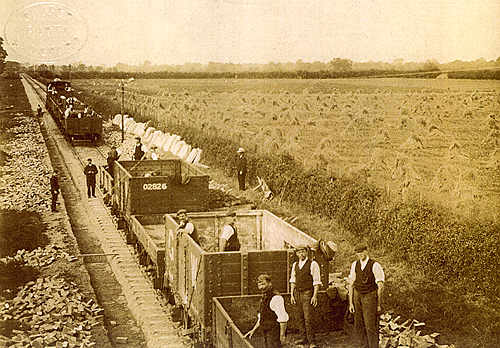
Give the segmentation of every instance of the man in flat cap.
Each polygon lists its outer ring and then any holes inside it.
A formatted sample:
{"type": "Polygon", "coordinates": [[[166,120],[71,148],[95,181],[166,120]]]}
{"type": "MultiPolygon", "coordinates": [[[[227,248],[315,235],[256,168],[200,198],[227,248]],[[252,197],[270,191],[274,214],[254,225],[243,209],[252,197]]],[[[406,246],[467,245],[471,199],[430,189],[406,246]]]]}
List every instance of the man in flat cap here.
{"type": "Polygon", "coordinates": [[[291,303],[296,304],[301,338],[294,344],[309,344],[309,348],[316,348],[314,328],[312,324],[313,320],[314,307],[318,306],[318,294],[321,284],[320,268],[318,263],[314,260],[310,260],[308,256],[309,248],[306,244],[301,244],[296,247],[296,253],[299,260],[293,264],[290,278],[291,288],[291,303]]]}
{"type": "Polygon", "coordinates": [[[357,342],[359,347],[368,348],[379,348],[379,316],[381,312],[381,301],[385,276],[384,272],[380,264],[369,257],[366,243],[361,243],[355,246],[355,252],[358,260],[352,263],[349,278],[349,311],[354,314],[354,325],[357,342]]]}
{"type": "Polygon", "coordinates": [[[245,154],[245,150],[241,147],[237,150],[238,156],[236,161],[237,167],[238,177],[239,189],[240,191],[244,191],[246,189],[245,184],[245,180],[247,172],[247,160],[245,154]]]}
{"type": "Polygon", "coordinates": [[[184,233],[188,235],[199,245],[199,236],[197,231],[193,223],[190,222],[185,209],[182,209],[177,212],[176,216],[179,220],[179,225],[177,229],[177,232],[178,236],[179,236],[184,233]]]}
{"type": "Polygon", "coordinates": [[[136,144],[134,148],[133,159],[135,161],[139,161],[143,159],[147,150],[143,144],[142,145],[141,139],[140,137],[136,137],[136,144]]]}
{"type": "Polygon", "coordinates": [[[251,338],[257,329],[261,328],[264,338],[264,348],[281,348],[285,341],[286,328],[289,316],[285,309],[283,297],[273,287],[271,277],[269,274],[260,274],[257,279],[257,287],[262,292],[262,296],[259,308],[258,317],[256,324],[245,336],[245,338],[251,338]]]}
{"type": "Polygon", "coordinates": [[[95,198],[96,175],[98,174],[98,170],[96,166],[92,163],[92,159],[88,157],[88,162],[84,169],[84,173],[86,177],[87,188],[87,192],[88,198],[95,198]]]}
{"type": "Polygon", "coordinates": [[[236,225],[236,212],[229,212],[226,216],[226,222],[223,228],[222,232],[220,236],[219,251],[223,252],[224,251],[239,251],[241,245],[238,237],[238,233],[236,225]]]}

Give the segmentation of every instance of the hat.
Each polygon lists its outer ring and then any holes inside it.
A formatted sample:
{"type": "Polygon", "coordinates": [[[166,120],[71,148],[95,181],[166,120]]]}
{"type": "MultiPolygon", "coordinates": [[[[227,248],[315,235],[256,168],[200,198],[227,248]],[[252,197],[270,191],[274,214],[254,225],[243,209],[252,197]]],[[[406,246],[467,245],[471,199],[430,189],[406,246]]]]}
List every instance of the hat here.
{"type": "Polygon", "coordinates": [[[155,149],[159,148],[155,145],[151,147],[151,149],[155,149]]]}
{"type": "Polygon", "coordinates": [[[270,275],[265,273],[264,274],[260,274],[257,278],[257,282],[260,281],[265,281],[270,282],[272,279],[270,275]]]}
{"type": "Polygon", "coordinates": [[[181,214],[187,214],[187,210],[185,209],[180,209],[176,214],[177,216],[181,214]]]}
{"type": "Polygon", "coordinates": [[[362,242],[363,243],[360,243],[356,245],[354,250],[356,253],[367,250],[367,244],[362,242]]]}
{"type": "Polygon", "coordinates": [[[298,244],[295,248],[297,251],[300,250],[304,250],[304,249],[308,250],[309,248],[309,246],[307,244],[303,243],[302,244],[298,244]]]}
{"type": "Polygon", "coordinates": [[[233,212],[229,212],[225,215],[228,217],[235,217],[236,216],[236,212],[232,211],[233,212]]]}
{"type": "Polygon", "coordinates": [[[138,136],[134,138],[137,140],[141,140],[142,139],[138,136]]]}
{"type": "Polygon", "coordinates": [[[244,148],[240,147],[237,151],[238,153],[242,153],[245,152],[244,148]]]}

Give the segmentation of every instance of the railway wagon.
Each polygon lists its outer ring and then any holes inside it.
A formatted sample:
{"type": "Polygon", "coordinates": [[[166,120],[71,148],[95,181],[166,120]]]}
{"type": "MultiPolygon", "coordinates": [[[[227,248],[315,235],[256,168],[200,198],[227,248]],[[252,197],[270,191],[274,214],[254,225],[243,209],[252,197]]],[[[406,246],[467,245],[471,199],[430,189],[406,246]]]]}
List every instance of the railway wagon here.
{"type": "MultiPolygon", "coordinates": [[[[264,346],[263,337],[257,333],[250,339],[243,338],[245,334],[252,329],[256,321],[261,295],[242,295],[240,296],[229,296],[213,298],[212,306],[213,318],[212,343],[214,348],[258,348],[264,346]]],[[[333,292],[320,291],[318,295],[318,305],[316,308],[313,319],[313,325],[317,334],[324,339],[329,334],[335,338],[335,331],[343,330],[344,314],[347,308],[347,302],[338,296],[328,296],[333,292]]],[[[285,301],[285,308],[289,316],[289,320],[287,324],[287,332],[288,340],[291,341],[299,337],[294,337],[295,333],[299,331],[297,313],[290,301],[290,293],[282,294],[285,301]]],[[[338,340],[343,340],[343,337],[339,337],[338,340]]]]}
{"type": "MultiPolygon", "coordinates": [[[[109,174],[101,170],[102,176],[107,177],[107,185],[112,184],[112,204],[121,224],[125,231],[126,238],[128,243],[139,243],[138,247],[142,250],[148,250],[144,244],[136,237],[143,232],[140,227],[140,220],[133,221],[132,216],[137,215],[141,216],[160,215],[156,219],[161,219],[163,214],[175,212],[182,208],[192,211],[208,211],[209,197],[209,177],[199,170],[175,157],[173,157],[161,160],[125,161],[116,161],[113,166],[114,180],[109,178],[109,174]]],[[[155,255],[149,255],[153,261],[155,255]]],[[[161,266],[157,262],[155,266],[161,266]]]]}
{"type": "Polygon", "coordinates": [[[92,141],[94,143],[102,139],[103,133],[103,125],[102,116],[95,114],[91,116],[85,113],[85,106],[79,102],[73,103],[74,109],[70,112],[69,117],[65,117],[65,100],[71,96],[71,85],[69,81],[58,80],[47,83],[46,108],[53,117],[58,126],[67,138],[72,142],[78,140],[92,141]]]}
{"type": "Polygon", "coordinates": [[[165,219],[164,215],[133,215],[130,220],[130,229],[134,239],[135,239],[137,249],[139,256],[139,261],[141,265],[152,265],[154,268],[154,287],[158,289],[162,289],[165,270],[165,219]]]}
{"type": "MultiPolygon", "coordinates": [[[[238,211],[236,215],[236,225],[242,249],[237,252],[218,252],[218,238],[225,223],[226,212],[205,212],[188,214],[190,220],[196,228],[200,237],[200,247],[191,237],[182,235],[178,236],[176,232],[178,225],[173,216],[165,215],[165,273],[164,286],[173,293],[176,302],[183,310],[185,321],[187,317],[198,334],[198,340],[206,346],[210,346],[212,321],[212,298],[221,296],[260,294],[255,282],[257,275],[266,272],[272,276],[274,287],[279,291],[285,293],[289,291],[289,281],[292,264],[296,257],[291,248],[302,243],[315,244],[316,240],[266,210],[252,210],[248,211],[238,211]]],[[[323,284],[328,285],[329,264],[318,251],[315,258],[320,266],[323,284]]]]}

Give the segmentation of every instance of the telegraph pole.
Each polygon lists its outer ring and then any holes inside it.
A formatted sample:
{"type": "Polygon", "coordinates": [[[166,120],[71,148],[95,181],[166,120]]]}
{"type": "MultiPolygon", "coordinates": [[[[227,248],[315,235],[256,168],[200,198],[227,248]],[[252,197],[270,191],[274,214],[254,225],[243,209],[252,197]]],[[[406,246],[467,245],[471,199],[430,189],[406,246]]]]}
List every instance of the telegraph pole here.
{"type": "Polygon", "coordinates": [[[122,144],[124,141],[124,83],[122,79],[121,84],[121,138],[122,144]]]}

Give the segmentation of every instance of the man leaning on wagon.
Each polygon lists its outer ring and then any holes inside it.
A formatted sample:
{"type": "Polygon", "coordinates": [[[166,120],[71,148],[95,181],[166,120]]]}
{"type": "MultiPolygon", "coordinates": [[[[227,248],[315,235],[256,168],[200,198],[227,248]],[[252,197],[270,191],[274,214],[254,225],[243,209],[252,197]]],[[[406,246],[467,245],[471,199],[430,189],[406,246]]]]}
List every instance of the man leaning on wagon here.
{"type": "Polygon", "coordinates": [[[267,274],[260,274],[257,279],[257,287],[262,292],[262,296],[259,308],[258,317],[256,324],[245,336],[245,338],[252,338],[252,337],[257,329],[261,327],[264,339],[264,348],[280,348],[285,342],[286,329],[289,316],[285,309],[283,297],[273,288],[271,276],[267,274]]]}
{"type": "Polygon", "coordinates": [[[352,263],[349,278],[349,311],[354,314],[354,323],[355,331],[358,347],[369,348],[379,348],[379,315],[381,311],[381,300],[385,278],[384,272],[380,264],[368,256],[367,245],[362,243],[354,247],[358,260],[352,263]]]}
{"type": "Polygon", "coordinates": [[[182,209],[177,212],[176,216],[179,220],[179,225],[177,229],[177,236],[179,237],[184,233],[188,234],[199,246],[199,238],[198,233],[193,223],[189,221],[189,219],[187,215],[187,211],[184,209],[182,209]]]}
{"type": "Polygon", "coordinates": [[[229,221],[224,225],[223,230],[220,237],[219,251],[223,252],[230,251],[240,251],[240,243],[237,228],[235,224],[236,222],[236,212],[231,212],[227,214],[227,216],[229,221]]]}
{"type": "Polygon", "coordinates": [[[315,260],[310,260],[308,256],[309,248],[306,244],[302,244],[296,247],[296,252],[299,260],[293,264],[290,278],[291,288],[291,303],[296,304],[298,317],[299,328],[301,337],[295,344],[309,344],[309,348],[316,348],[315,336],[313,324],[313,317],[314,309],[318,304],[318,294],[321,284],[321,280],[319,264],[315,260]]]}

